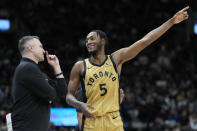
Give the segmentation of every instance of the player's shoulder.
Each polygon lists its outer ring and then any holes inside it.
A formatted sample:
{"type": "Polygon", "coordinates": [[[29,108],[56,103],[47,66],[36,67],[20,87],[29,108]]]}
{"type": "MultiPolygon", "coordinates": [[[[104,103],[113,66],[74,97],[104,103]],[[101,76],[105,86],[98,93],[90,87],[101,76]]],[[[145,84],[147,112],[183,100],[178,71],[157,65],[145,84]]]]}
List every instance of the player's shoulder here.
{"type": "Polygon", "coordinates": [[[74,66],[83,66],[84,62],[84,60],[80,60],[76,62],[74,66]]]}
{"type": "Polygon", "coordinates": [[[77,73],[82,74],[83,74],[84,68],[85,67],[84,64],[84,60],[80,60],[78,61],[74,64],[74,65],[72,69],[71,74],[79,74],[77,73]]]}
{"type": "Polygon", "coordinates": [[[84,60],[80,60],[76,62],[75,65],[77,64],[78,65],[83,64],[84,60]]]}
{"type": "Polygon", "coordinates": [[[79,70],[83,70],[84,66],[84,60],[80,60],[78,61],[74,64],[73,68],[79,70]]]}

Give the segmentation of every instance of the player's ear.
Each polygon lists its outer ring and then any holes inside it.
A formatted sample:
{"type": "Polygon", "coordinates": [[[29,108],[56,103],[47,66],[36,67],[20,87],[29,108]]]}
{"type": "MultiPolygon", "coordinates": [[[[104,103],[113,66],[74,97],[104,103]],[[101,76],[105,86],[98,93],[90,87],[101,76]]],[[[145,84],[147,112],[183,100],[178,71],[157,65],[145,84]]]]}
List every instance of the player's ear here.
{"type": "Polygon", "coordinates": [[[105,39],[102,38],[101,41],[102,45],[105,45],[105,39]]]}

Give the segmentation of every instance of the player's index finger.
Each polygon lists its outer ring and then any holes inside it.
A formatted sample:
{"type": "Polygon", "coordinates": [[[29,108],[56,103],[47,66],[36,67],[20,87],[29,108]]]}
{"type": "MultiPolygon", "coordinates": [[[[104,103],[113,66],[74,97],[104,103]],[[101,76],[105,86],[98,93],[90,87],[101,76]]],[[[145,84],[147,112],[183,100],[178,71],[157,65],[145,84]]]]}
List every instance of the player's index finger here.
{"type": "Polygon", "coordinates": [[[182,12],[187,10],[191,7],[188,6],[186,7],[181,10],[182,12]]]}

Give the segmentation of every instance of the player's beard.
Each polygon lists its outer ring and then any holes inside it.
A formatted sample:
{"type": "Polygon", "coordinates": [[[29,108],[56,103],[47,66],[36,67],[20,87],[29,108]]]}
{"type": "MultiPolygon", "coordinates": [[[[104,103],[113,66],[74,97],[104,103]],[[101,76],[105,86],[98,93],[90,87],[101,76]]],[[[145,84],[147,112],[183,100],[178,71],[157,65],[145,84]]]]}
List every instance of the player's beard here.
{"type": "Polygon", "coordinates": [[[100,43],[97,47],[97,49],[93,51],[90,51],[89,54],[94,57],[98,55],[98,54],[101,50],[102,49],[102,45],[100,43]]]}

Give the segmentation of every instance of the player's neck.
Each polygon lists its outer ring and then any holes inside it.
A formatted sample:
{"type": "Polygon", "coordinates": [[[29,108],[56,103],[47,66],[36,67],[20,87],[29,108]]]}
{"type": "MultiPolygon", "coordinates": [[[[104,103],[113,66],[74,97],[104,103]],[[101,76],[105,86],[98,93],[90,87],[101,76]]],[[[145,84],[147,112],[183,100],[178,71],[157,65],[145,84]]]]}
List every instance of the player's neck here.
{"type": "Polygon", "coordinates": [[[105,53],[99,53],[101,54],[93,55],[91,57],[91,61],[96,64],[98,64],[98,65],[103,63],[104,62],[106,57],[105,53]]]}

